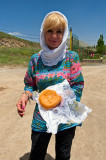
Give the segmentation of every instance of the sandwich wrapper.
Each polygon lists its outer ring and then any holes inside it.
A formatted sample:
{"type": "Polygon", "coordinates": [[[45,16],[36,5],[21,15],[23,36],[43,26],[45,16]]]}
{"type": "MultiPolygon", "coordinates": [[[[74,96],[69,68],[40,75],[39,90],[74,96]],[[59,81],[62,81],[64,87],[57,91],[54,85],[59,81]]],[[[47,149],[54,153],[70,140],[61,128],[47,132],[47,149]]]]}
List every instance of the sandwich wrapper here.
{"type": "Polygon", "coordinates": [[[58,129],[59,124],[63,123],[67,124],[72,123],[81,123],[85,120],[87,116],[92,110],[88,108],[88,107],[81,103],[77,101],[76,100],[76,96],[74,92],[71,88],[69,82],[66,80],[64,80],[64,81],[55,85],[50,86],[45,89],[55,90],[59,96],[60,95],[62,98],[62,100],[60,104],[54,108],[52,109],[46,110],[40,105],[39,98],[39,93],[37,92],[33,92],[33,100],[35,100],[38,105],[39,111],[42,117],[46,122],[47,130],[48,133],[51,133],[56,134],[58,129]]]}

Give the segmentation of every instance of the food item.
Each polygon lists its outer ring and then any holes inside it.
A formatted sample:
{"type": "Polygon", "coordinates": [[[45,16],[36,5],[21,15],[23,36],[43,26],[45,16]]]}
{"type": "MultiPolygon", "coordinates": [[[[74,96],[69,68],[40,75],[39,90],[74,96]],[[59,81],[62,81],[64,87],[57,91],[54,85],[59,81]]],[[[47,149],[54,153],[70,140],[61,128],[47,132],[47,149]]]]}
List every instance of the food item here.
{"type": "Polygon", "coordinates": [[[62,98],[61,99],[61,95],[60,97],[56,92],[57,91],[46,89],[42,91],[39,96],[39,101],[42,107],[47,110],[50,109],[54,108],[55,107],[60,103],[62,98]]]}

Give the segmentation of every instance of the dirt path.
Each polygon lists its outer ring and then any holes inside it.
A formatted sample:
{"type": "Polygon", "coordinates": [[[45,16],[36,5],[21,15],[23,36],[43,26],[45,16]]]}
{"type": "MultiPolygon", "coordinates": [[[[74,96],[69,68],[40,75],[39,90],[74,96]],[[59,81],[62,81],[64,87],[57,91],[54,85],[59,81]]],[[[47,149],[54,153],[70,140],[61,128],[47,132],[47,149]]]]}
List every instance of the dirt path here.
{"type": "MultiPolygon", "coordinates": [[[[31,144],[30,135],[31,131],[30,126],[32,120],[32,116],[34,108],[34,102],[31,102],[32,105],[28,104],[25,117],[21,118],[18,116],[16,108],[16,103],[19,99],[20,95],[23,91],[24,86],[23,79],[26,69],[16,68],[14,69],[5,67],[0,69],[0,125],[0,160],[28,160],[30,149],[31,144]]],[[[82,127],[77,127],[76,134],[73,144],[72,151],[72,155],[71,160],[105,160],[106,156],[106,65],[99,66],[83,66],[82,68],[85,81],[85,86],[81,102],[85,104],[93,110],[86,119],[83,123],[82,127]]],[[[48,153],[45,160],[54,160],[55,154],[55,150],[54,146],[55,144],[54,139],[54,135],[53,135],[48,148],[48,153]]]]}

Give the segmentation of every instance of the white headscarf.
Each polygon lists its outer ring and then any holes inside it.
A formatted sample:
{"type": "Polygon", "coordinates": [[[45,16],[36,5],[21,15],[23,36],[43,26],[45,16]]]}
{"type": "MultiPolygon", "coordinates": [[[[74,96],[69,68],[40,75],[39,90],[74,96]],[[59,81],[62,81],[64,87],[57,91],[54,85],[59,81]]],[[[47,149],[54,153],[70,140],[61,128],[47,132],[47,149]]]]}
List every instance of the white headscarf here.
{"type": "Polygon", "coordinates": [[[48,13],[45,17],[42,23],[40,33],[40,44],[42,48],[41,53],[40,51],[42,61],[44,65],[49,66],[57,65],[57,63],[65,58],[65,52],[67,47],[66,45],[66,41],[68,37],[68,23],[67,19],[62,13],[57,11],[53,11],[53,12],[48,13]],[[46,18],[49,14],[50,14],[53,13],[57,13],[61,15],[62,15],[66,22],[66,26],[63,37],[61,44],[58,46],[59,47],[52,50],[49,49],[45,42],[43,27],[44,22],[46,18]]]}

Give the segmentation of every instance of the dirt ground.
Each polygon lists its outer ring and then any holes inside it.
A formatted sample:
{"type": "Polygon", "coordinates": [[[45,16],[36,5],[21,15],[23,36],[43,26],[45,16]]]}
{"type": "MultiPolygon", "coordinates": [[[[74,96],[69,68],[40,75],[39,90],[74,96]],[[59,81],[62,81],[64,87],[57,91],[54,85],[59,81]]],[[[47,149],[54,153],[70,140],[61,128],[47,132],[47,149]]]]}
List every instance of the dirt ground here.
{"type": "MultiPolygon", "coordinates": [[[[23,78],[27,68],[17,68],[19,67],[13,68],[14,67],[9,68],[5,66],[5,67],[0,68],[0,160],[28,160],[31,144],[30,133],[31,135],[31,126],[32,116],[34,108],[35,102],[32,101],[31,104],[28,104],[26,110],[26,115],[21,119],[17,113],[16,104],[22,92],[24,87],[23,78]]],[[[96,65],[82,66],[83,75],[85,80],[85,85],[81,102],[87,105],[92,111],[87,118],[83,123],[82,127],[77,127],[76,134],[74,139],[72,148],[71,153],[71,160],[106,160],[106,65],[104,64],[102,65],[96,65]]],[[[45,160],[54,160],[55,154],[55,136],[53,135],[50,142],[45,160]]]]}

